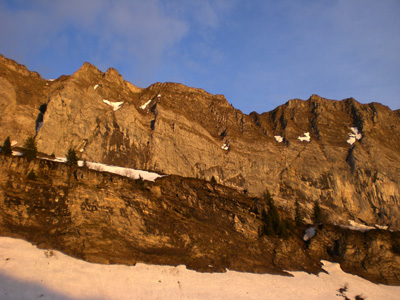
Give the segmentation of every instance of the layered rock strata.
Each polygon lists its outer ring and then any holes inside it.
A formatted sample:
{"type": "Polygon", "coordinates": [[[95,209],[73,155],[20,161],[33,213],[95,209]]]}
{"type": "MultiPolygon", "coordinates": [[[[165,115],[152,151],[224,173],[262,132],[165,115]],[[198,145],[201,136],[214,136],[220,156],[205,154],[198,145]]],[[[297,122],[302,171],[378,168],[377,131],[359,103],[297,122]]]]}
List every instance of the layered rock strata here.
{"type": "Polygon", "coordinates": [[[258,197],[268,190],[275,196],[278,205],[290,211],[296,198],[309,213],[313,202],[319,201],[331,222],[344,223],[351,219],[371,225],[388,225],[395,229],[400,229],[400,162],[400,113],[378,103],[362,104],[351,98],[340,101],[328,100],[313,94],[307,101],[294,99],[268,113],[247,115],[231,106],[222,95],[213,95],[201,90],[174,83],[157,83],[145,89],[138,88],[124,80],[115,69],[109,69],[105,74],[87,62],[72,76],[63,76],[54,81],[44,80],[39,75],[12,61],[0,56],[0,104],[4,111],[0,120],[0,140],[9,136],[21,146],[27,136],[36,134],[36,140],[40,151],[49,155],[64,156],[69,147],[77,148],[82,159],[116,165],[157,171],[162,173],[209,180],[214,177],[218,183],[258,197]],[[37,125],[42,118],[41,128],[37,125]]]}
{"type": "Polygon", "coordinates": [[[112,174],[98,172],[84,168],[75,168],[59,163],[43,160],[26,161],[23,157],[0,157],[0,234],[25,238],[43,248],[56,249],[91,262],[104,263],[134,264],[138,262],[174,265],[183,264],[192,269],[209,272],[222,271],[227,269],[250,272],[266,272],[287,275],[284,270],[301,270],[314,273],[320,272],[320,259],[340,262],[343,269],[376,282],[388,284],[400,284],[400,234],[382,230],[373,230],[366,232],[357,232],[330,225],[316,226],[317,233],[309,242],[303,242],[303,232],[306,227],[298,228],[289,239],[260,236],[261,214],[266,205],[263,199],[247,197],[231,188],[197,179],[168,176],[149,182],[131,179],[112,174]],[[29,175],[33,171],[35,176],[29,175]]]}

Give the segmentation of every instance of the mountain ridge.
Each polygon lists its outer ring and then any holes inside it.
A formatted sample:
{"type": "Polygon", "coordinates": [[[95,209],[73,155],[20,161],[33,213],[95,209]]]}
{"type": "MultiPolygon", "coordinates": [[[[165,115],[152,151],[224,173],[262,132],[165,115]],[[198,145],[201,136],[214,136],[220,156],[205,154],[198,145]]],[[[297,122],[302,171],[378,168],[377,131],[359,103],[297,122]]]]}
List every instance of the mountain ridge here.
{"type": "Polygon", "coordinates": [[[155,83],[146,88],[138,88],[124,80],[117,70],[110,68],[104,73],[87,62],[72,75],[60,77],[53,81],[44,80],[20,65],[21,75],[15,65],[2,57],[0,68],[0,74],[3,85],[0,102],[5,112],[1,119],[0,140],[9,136],[21,146],[27,137],[35,135],[39,150],[48,155],[64,156],[68,148],[75,148],[83,160],[93,161],[210,180],[214,177],[218,183],[258,197],[268,189],[283,209],[291,210],[295,199],[299,200],[310,213],[313,202],[319,201],[332,222],[342,223],[352,219],[369,224],[389,225],[396,229],[400,228],[400,193],[398,185],[400,178],[400,127],[400,113],[378,103],[362,104],[350,97],[341,101],[329,100],[313,94],[308,100],[293,99],[269,112],[244,114],[230,105],[223,95],[213,95],[201,89],[193,88],[176,83],[155,83]],[[37,133],[38,107],[44,103],[47,109],[43,115],[43,124],[37,133]],[[352,138],[355,129],[361,138],[352,138]]]}

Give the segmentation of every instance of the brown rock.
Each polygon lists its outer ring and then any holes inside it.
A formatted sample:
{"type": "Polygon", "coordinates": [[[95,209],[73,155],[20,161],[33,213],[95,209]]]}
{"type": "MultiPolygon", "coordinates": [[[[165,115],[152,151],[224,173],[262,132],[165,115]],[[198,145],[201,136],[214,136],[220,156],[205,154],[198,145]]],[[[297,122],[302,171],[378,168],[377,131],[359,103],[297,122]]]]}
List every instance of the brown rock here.
{"type": "Polygon", "coordinates": [[[209,94],[203,90],[172,83],[157,83],[145,89],[137,88],[123,80],[116,70],[110,69],[105,73],[86,63],[72,76],[63,77],[50,84],[25,68],[2,58],[2,80],[10,83],[4,84],[1,103],[9,103],[16,94],[17,104],[9,104],[7,117],[18,120],[13,128],[8,128],[2,120],[1,132],[4,140],[9,134],[12,139],[23,140],[30,133],[38,113],[37,105],[48,102],[43,124],[36,138],[39,150],[49,155],[64,156],[70,146],[80,150],[82,159],[110,164],[158,171],[163,173],[210,180],[214,176],[218,183],[259,197],[267,189],[274,195],[278,205],[290,212],[293,208],[294,200],[299,199],[309,216],[314,201],[318,200],[331,222],[346,223],[349,218],[369,224],[389,225],[394,229],[400,229],[399,189],[400,173],[400,114],[378,103],[361,104],[351,98],[340,101],[328,100],[313,94],[307,101],[294,99],[268,113],[246,115],[231,106],[223,96],[209,94]],[[356,127],[362,136],[352,145],[347,143],[352,127],[356,127]],[[104,101],[124,103],[117,111],[104,101]],[[306,133],[310,134],[310,142],[298,140],[306,133]],[[281,136],[284,142],[278,143],[274,136],[281,136]],[[36,94],[31,104],[28,94],[36,94]],[[19,102],[27,104],[22,107],[19,102]]]}
{"type": "Polygon", "coordinates": [[[233,189],[196,179],[168,176],[159,179],[155,182],[137,181],[111,174],[97,172],[83,168],[73,168],[61,163],[42,160],[27,161],[23,158],[0,156],[0,235],[22,237],[45,248],[60,250],[67,254],[97,263],[115,263],[131,265],[137,262],[174,265],[183,264],[192,269],[210,272],[232,270],[261,273],[288,274],[283,270],[301,270],[314,273],[321,271],[320,259],[340,262],[344,270],[364,277],[373,281],[388,284],[400,284],[400,236],[396,233],[378,230],[372,230],[366,233],[355,232],[334,226],[326,225],[318,229],[316,234],[307,245],[302,239],[304,226],[295,231],[287,240],[275,237],[257,236],[262,223],[258,208],[265,209],[266,203],[261,199],[247,197],[233,189]],[[36,176],[35,180],[27,180],[27,174],[34,169],[36,176]]]}

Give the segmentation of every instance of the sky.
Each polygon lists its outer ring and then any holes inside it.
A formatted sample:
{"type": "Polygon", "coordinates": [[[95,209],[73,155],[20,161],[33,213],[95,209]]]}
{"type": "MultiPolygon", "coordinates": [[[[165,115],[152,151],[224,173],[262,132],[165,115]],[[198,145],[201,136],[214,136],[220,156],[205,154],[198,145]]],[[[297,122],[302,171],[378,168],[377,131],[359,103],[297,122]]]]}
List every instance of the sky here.
{"type": "Polygon", "coordinates": [[[379,102],[394,110],[400,108],[400,0],[394,0],[251,0],[112,0],[0,0],[0,54],[15,60],[48,79],[71,74],[78,70],[85,61],[92,63],[104,72],[110,67],[116,68],[126,80],[137,86],[145,88],[156,82],[176,82],[203,89],[213,94],[223,94],[232,105],[247,114],[253,111],[260,113],[269,111],[293,98],[308,99],[313,93],[329,99],[339,100],[352,97],[362,103],[379,102]]]}

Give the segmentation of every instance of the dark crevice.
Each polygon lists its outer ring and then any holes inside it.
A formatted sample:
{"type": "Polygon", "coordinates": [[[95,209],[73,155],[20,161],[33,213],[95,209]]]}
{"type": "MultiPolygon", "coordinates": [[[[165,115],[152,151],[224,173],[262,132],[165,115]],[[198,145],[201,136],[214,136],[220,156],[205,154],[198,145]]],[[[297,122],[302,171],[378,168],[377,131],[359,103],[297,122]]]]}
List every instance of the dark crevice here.
{"type": "Polygon", "coordinates": [[[40,105],[39,109],[38,107],[39,113],[36,120],[35,125],[35,130],[36,134],[37,134],[41,127],[43,123],[44,115],[47,109],[47,103],[43,103],[45,104],[40,105]]]}
{"type": "Polygon", "coordinates": [[[353,126],[357,128],[360,133],[363,134],[363,131],[364,119],[361,112],[353,105],[351,108],[351,113],[353,117],[353,126]]]}
{"type": "Polygon", "coordinates": [[[227,128],[225,127],[224,129],[219,135],[224,138],[225,137],[227,136],[227,128]]]}
{"type": "Polygon", "coordinates": [[[313,102],[312,109],[312,117],[310,120],[311,127],[315,134],[318,140],[320,139],[320,132],[318,126],[318,119],[320,114],[320,111],[322,111],[321,107],[320,109],[320,104],[316,102],[313,102]]]}
{"type": "Polygon", "coordinates": [[[354,151],[354,147],[351,147],[348,151],[348,153],[346,159],[346,163],[350,166],[351,170],[352,175],[353,174],[355,169],[355,159],[353,151],[354,151]]]}
{"type": "Polygon", "coordinates": [[[286,122],[285,118],[283,114],[281,115],[279,120],[281,125],[281,129],[282,131],[285,130],[285,129],[287,125],[287,120],[286,122]]]}
{"type": "Polygon", "coordinates": [[[262,128],[261,120],[260,119],[257,113],[253,112],[249,114],[251,115],[249,116],[251,116],[254,123],[255,124],[259,127],[262,128]]]}

